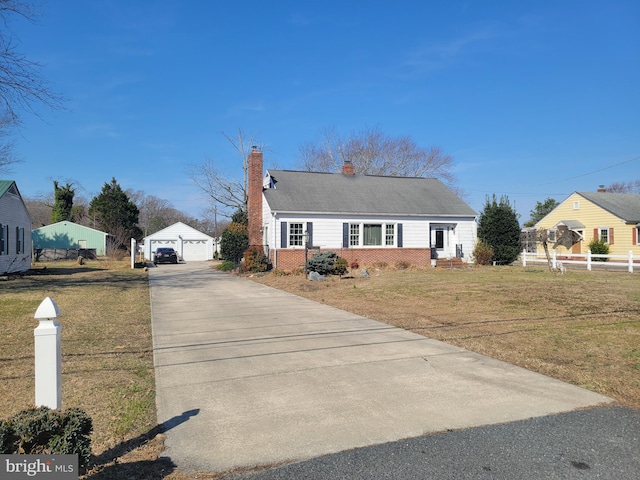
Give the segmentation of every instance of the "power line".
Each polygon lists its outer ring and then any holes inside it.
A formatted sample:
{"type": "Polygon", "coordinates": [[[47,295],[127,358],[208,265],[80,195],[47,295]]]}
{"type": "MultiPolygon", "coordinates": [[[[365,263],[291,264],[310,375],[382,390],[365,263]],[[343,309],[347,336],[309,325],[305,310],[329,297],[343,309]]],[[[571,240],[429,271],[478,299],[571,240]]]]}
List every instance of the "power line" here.
{"type": "MultiPolygon", "coordinates": [[[[584,177],[632,162],[640,160],[640,156],[633,157],[634,158],[606,166],[599,169],[578,175],[548,182],[524,185],[511,185],[511,187],[528,188],[550,185],[552,185],[568,181],[584,177]]],[[[465,188],[465,190],[482,192],[494,189],[492,188],[465,188]]],[[[527,195],[523,192],[515,192],[511,193],[507,192],[503,192],[504,194],[513,195],[527,195]]],[[[549,194],[546,195],[564,195],[564,193],[549,194]]]]}
{"type": "Polygon", "coordinates": [[[584,177],[590,175],[622,165],[628,163],[635,161],[640,160],[640,156],[633,157],[634,158],[611,165],[583,174],[559,180],[553,182],[549,182],[538,184],[530,185],[533,186],[549,185],[584,177]]]}

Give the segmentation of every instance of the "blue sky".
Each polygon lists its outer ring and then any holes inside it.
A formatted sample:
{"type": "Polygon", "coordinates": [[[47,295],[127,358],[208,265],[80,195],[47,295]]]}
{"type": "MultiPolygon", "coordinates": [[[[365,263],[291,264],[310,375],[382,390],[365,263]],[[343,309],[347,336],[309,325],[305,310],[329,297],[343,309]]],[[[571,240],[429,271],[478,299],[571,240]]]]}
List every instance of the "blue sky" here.
{"type": "Polygon", "coordinates": [[[41,73],[66,100],[64,112],[38,108],[40,117],[25,113],[16,152],[24,159],[4,177],[14,179],[25,198],[53,192],[52,180],[75,182],[79,194],[91,199],[114,176],[121,186],[169,200],[176,208],[197,217],[209,206],[191,181],[185,167],[212,158],[232,174],[239,171],[239,158],[220,132],[233,136],[239,129],[254,134],[265,147],[265,167],[295,168],[299,145],[317,138],[322,128],[333,127],[344,134],[375,126],[391,136],[409,135],[422,147],[438,146],[454,157],[456,176],[470,206],[480,212],[488,194],[507,195],[525,222],[536,202],[551,197],[561,201],[574,191],[594,191],[599,184],[640,179],[640,2],[631,1],[386,1],[204,1],[69,0],[40,2],[43,15],[36,24],[15,20],[9,25],[26,57],[42,63],[41,73]]]}

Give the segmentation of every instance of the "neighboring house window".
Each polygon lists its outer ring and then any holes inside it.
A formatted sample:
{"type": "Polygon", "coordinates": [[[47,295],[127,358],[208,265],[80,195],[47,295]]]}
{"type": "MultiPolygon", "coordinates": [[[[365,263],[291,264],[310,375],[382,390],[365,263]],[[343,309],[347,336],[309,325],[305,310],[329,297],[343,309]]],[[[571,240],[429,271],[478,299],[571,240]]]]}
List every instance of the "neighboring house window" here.
{"type": "Polygon", "coordinates": [[[303,223],[291,223],[289,229],[289,246],[303,246],[303,234],[304,236],[303,227],[303,223]]]}
{"type": "Polygon", "coordinates": [[[555,229],[549,229],[548,231],[547,240],[550,242],[556,242],[557,236],[557,230],[555,229]]]}
{"type": "Polygon", "coordinates": [[[358,224],[351,224],[350,226],[349,245],[352,246],[359,246],[360,242],[360,225],[358,224]]]}
{"type": "Polygon", "coordinates": [[[579,210],[579,201],[574,201],[573,204],[573,210],[579,210]]]}
{"type": "Polygon", "coordinates": [[[599,231],[599,239],[603,241],[605,243],[609,243],[609,229],[607,228],[600,228],[599,231]]]}
{"type": "Polygon", "coordinates": [[[640,226],[636,226],[634,230],[634,240],[633,244],[638,245],[640,245],[640,226]]]}
{"type": "Polygon", "coordinates": [[[16,227],[16,254],[20,254],[23,253],[23,237],[24,229],[19,227],[16,227]]]}
{"type": "Polygon", "coordinates": [[[385,245],[389,246],[393,246],[395,243],[395,225],[393,224],[386,225],[385,245]]]}
{"type": "Polygon", "coordinates": [[[363,224],[363,245],[368,246],[382,246],[382,224],[363,224]]]}

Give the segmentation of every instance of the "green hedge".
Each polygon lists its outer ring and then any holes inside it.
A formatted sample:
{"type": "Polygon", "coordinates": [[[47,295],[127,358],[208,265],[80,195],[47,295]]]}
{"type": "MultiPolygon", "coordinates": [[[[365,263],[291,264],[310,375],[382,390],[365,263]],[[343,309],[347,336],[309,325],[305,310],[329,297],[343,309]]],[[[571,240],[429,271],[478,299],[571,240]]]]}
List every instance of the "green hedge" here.
{"type": "Polygon", "coordinates": [[[93,429],[92,420],[84,411],[78,408],[70,408],[64,411],[52,410],[47,407],[40,407],[24,410],[6,420],[0,420],[0,453],[5,454],[78,454],[79,468],[84,469],[89,464],[91,453],[91,441],[90,436],[93,429]]]}

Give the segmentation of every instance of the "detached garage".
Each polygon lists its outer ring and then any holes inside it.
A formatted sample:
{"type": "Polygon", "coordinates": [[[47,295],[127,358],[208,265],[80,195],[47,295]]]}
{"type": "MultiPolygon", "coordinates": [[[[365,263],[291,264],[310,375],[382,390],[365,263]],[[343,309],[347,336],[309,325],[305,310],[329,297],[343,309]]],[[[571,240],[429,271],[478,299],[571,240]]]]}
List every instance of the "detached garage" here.
{"type": "Polygon", "coordinates": [[[214,241],[213,237],[207,235],[181,222],[178,222],[170,226],[144,238],[144,255],[146,260],[153,260],[153,252],[160,247],[171,247],[175,249],[180,260],[187,261],[204,261],[213,259],[214,251],[214,241]]]}

